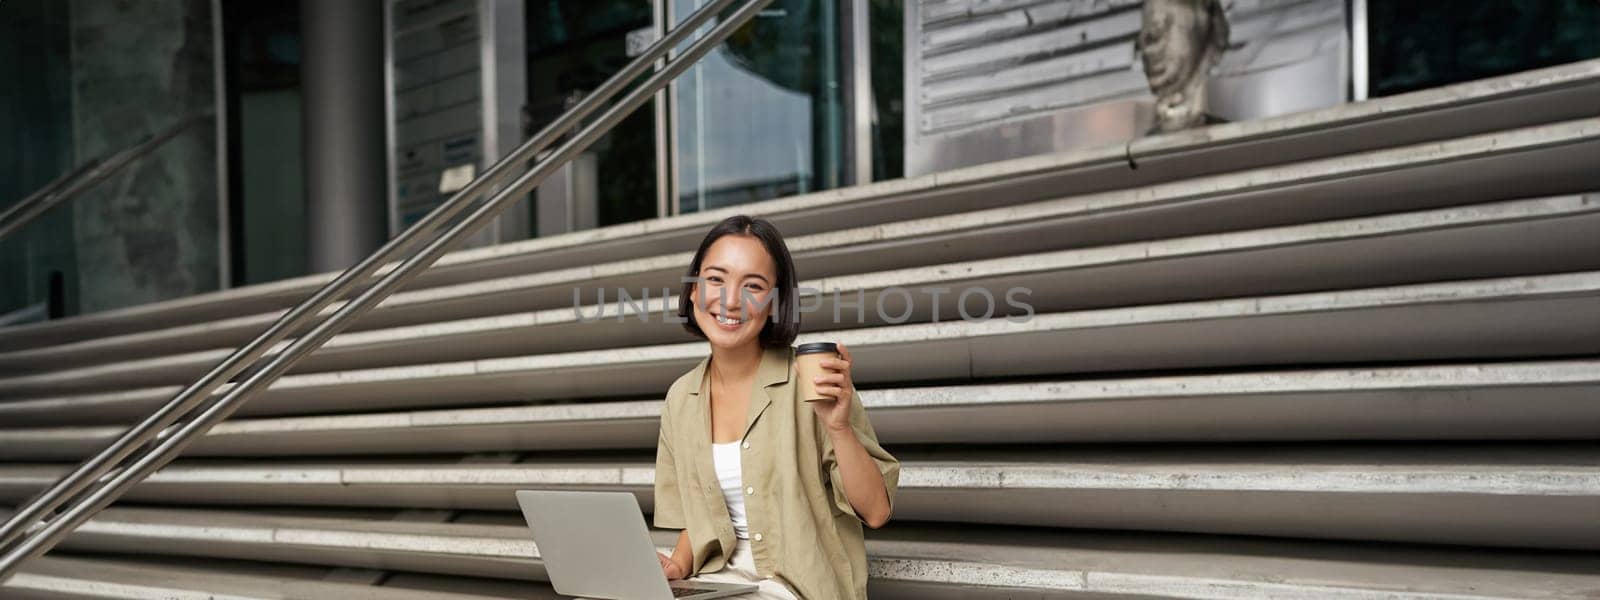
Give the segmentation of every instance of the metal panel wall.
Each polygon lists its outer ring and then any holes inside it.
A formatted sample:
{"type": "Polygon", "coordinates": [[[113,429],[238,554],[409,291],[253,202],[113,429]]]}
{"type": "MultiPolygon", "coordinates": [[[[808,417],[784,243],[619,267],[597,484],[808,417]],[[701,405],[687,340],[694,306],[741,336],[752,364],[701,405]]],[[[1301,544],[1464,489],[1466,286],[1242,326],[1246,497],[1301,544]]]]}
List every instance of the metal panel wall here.
{"type": "MultiPolygon", "coordinates": [[[[990,161],[1132,139],[1149,128],[1151,98],[1134,44],[1141,25],[1140,0],[919,0],[906,3],[906,170],[908,176],[990,161]]],[[[1226,5],[1233,32],[1229,49],[1211,85],[1213,113],[1230,120],[1251,119],[1335,104],[1346,100],[1348,50],[1344,0],[1236,0],[1226,5]]]]}

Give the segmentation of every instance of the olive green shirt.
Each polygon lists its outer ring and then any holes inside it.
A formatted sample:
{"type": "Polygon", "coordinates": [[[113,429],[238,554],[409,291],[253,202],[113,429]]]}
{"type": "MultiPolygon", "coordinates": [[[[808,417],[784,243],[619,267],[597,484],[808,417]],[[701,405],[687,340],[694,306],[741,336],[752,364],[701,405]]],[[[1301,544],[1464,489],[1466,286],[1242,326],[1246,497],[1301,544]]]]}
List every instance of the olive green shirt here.
{"type": "MultiPolygon", "coordinates": [[[[797,399],[793,348],[765,348],[750,396],[741,461],[749,535],[758,574],[777,579],[806,599],[865,598],[867,577],[863,524],[846,497],[831,441],[810,405],[797,399]]],[[[692,575],[722,569],[737,540],[715,472],[712,456],[711,412],[705,376],[709,357],[671,385],[663,406],[655,472],[654,523],[659,528],[687,530],[693,554],[692,575]]],[[[852,402],[849,424],[882,473],[892,508],[899,474],[899,462],[881,447],[858,398],[852,402]]]]}

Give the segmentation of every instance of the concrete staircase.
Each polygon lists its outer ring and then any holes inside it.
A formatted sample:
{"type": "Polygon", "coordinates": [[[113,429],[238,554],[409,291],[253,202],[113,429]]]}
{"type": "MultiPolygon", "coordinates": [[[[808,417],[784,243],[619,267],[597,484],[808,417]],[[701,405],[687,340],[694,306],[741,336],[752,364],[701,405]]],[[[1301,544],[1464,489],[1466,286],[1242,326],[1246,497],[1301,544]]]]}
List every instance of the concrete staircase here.
{"type": "MultiPolygon", "coordinates": [[[[707,226],[738,211],[770,218],[786,232],[805,286],[864,291],[865,304],[900,312],[888,288],[1030,288],[1031,319],[960,321],[955,297],[919,302],[904,320],[811,321],[801,339],[844,340],[858,357],[858,384],[882,439],[905,462],[895,522],[869,536],[874,598],[1182,597],[1600,598],[1600,190],[1600,62],[1593,61],[1264,121],[1221,125],[1181,134],[457,253],[326,346],[187,452],[0,589],[4,598],[554,597],[510,492],[530,488],[632,491],[649,511],[660,393],[707,352],[672,323],[578,319],[572,291],[672,289],[707,226]]],[[[19,504],[207,369],[331,275],[321,275],[0,331],[0,504],[19,504]]],[[[654,311],[677,302],[653,294],[654,311]]]]}

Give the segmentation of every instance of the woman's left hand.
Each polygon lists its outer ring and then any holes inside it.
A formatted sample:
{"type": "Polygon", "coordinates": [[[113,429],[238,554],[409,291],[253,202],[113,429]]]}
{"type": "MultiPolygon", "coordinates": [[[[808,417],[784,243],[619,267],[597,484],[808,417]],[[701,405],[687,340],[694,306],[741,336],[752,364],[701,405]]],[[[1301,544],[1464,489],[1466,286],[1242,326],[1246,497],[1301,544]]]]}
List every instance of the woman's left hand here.
{"type": "Polygon", "coordinates": [[[825,426],[834,431],[844,431],[850,427],[849,419],[851,404],[854,400],[854,388],[851,376],[851,361],[848,349],[842,344],[838,344],[839,358],[826,358],[819,363],[822,368],[833,372],[822,375],[815,378],[816,390],[818,394],[834,398],[834,401],[823,400],[811,403],[818,418],[825,426]]]}

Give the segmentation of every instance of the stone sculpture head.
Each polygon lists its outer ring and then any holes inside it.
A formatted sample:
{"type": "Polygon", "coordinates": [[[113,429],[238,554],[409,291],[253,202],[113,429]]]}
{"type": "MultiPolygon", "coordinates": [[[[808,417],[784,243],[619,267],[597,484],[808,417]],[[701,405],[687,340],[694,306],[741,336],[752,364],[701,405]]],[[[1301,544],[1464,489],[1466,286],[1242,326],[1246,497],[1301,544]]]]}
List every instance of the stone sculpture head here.
{"type": "Polygon", "coordinates": [[[1205,84],[1212,68],[1219,62],[1228,44],[1229,28],[1220,0],[1145,0],[1142,11],[1143,22],[1137,45],[1150,89],[1157,99],[1154,132],[1174,131],[1204,123],[1206,107],[1205,84]]]}

